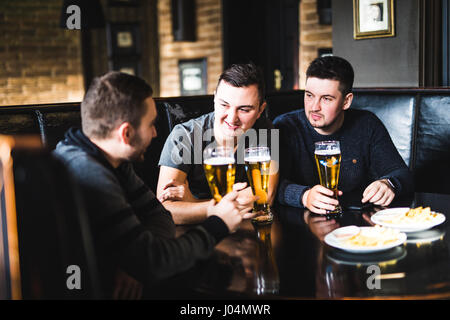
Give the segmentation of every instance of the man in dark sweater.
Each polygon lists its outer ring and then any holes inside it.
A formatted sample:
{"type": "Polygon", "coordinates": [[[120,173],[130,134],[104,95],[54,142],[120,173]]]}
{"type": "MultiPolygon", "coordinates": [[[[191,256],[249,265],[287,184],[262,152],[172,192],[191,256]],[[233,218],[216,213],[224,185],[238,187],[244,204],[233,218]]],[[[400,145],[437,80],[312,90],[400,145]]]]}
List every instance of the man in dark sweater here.
{"type": "Polygon", "coordinates": [[[333,198],[333,192],[319,184],[319,179],[314,157],[315,141],[339,140],[342,158],[338,185],[341,205],[359,205],[367,203],[383,206],[389,205],[395,197],[411,194],[414,190],[412,177],[407,167],[399,154],[382,122],[371,112],[359,110],[349,110],[353,97],[352,90],[354,75],[353,69],[349,62],[342,58],[333,56],[317,58],[308,67],[304,101],[305,108],[279,116],[274,121],[275,127],[280,129],[280,183],[277,196],[281,204],[307,208],[313,213],[323,214],[334,209],[340,202],[333,198]]]}
{"type": "Polygon", "coordinates": [[[132,160],[142,160],[145,151],[156,134],[155,121],[157,114],[155,103],[151,97],[153,91],[144,80],[120,72],[110,72],[102,77],[94,79],[81,105],[82,130],[71,129],[56,147],[55,154],[65,162],[74,179],[80,186],[86,202],[86,207],[91,224],[106,296],[111,298],[113,291],[115,271],[119,268],[146,286],[150,287],[158,285],[160,281],[180,273],[190,268],[198,261],[206,258],[211,254],[216,243],[229,233],[235,230],[242,219],[236,204],[237,192],[231,192],[218,204],[211,204],[207,209],[207,220],[175,239],[175,226],[170,212],[163,207],[154,194],[136,175],[130,162],[132,160]]]}

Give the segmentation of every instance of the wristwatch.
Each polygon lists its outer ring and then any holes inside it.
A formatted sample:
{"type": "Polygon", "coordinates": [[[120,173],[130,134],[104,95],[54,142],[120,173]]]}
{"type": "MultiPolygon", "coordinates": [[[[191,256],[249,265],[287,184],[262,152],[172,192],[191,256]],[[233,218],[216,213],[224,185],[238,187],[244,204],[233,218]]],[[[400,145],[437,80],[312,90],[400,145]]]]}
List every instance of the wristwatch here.
{"type": "Polygon", "coordinates": [[[385,178],[385,179],[388,183],[390,187],[391,187],[394,192],[396,189],[395,185],[393,183],[390,178],[385,178]]]}

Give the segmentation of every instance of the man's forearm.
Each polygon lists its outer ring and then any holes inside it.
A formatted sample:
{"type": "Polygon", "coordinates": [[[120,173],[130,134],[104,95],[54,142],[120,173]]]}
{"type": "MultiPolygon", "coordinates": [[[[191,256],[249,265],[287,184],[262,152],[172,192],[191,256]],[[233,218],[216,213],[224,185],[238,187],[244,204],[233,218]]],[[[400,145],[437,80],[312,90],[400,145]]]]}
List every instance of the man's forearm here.
{"type": "Polygon", "coordinates": [[[203,222],[207,217],[207,209],[209,205],[209,200],[202,200],[194,202],[182,201],[176,201],[168,200],[163,202],[164,207],[171,212],[175,224],[195,224],[203,222]]]}

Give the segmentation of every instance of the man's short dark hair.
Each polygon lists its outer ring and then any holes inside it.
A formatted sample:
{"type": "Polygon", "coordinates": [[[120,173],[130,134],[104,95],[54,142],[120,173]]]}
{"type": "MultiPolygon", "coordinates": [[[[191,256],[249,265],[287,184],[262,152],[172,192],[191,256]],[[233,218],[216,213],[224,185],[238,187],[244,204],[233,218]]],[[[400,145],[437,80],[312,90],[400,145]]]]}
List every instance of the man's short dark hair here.
{"type": "Polygon", "coordinates": [[[265,86],[263,74],[262,70],[258,67],[252,63],[246,64],[233,64],[221,74],[219,78],[218,86],[222,80],[235,87],[247,87],[251,85],[257,85],[258,90],[259,101],[261,105],[265,100],[265,86]]]}
{"type": "Polygon", "coordinates": [[[306,72],[307,79],[311,77],[322,79],[336,80],[340,82],[339,89],[344,96],[351,92],[352,92],[353,83],[354,79],[354,72],[352,67],[350,63],[346,60],[340,57],[334,56],[323,56],[325,57],[320,57],[311,62],[306,72]]]}
{"type": "Polygon", "coordinates": [[[103,76],[95,78],[92,82],[81,104],[82,131],[89,137],[101,139],[107,138],[113,130],[123,122],[129,122],[134,128],[138,128],[143,117],[146,111],[145,100],[152,95],[152,88],[142,79],[128,74],[117,72],[109,72],[103,76]]]}

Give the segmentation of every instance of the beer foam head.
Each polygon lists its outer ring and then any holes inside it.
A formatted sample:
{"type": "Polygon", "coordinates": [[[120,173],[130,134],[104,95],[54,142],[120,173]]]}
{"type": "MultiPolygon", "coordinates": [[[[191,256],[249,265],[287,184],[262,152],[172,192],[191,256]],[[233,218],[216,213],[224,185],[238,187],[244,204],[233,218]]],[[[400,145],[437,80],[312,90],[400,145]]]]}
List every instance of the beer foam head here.
{"type": "Polygon", "coordinates": [[[235,161],[234,157],[214,157],[216,158],[212,158],[204,159],[204,164],[211,165],[223,165],[234,164],[235,162],[235,161]]]}
{"type": "Polygon", "coordinates": [[[340,153],[340,149],[338,149],[334,148],[336,149],[319,150],[315,150],[315,154],[325,156],[335,155],[339,155],[340,153]]]}
{"type": "Polygon", "coordinates": [[[270,156],[268,155],[263,155],[261,156],[252,156],[246,157],[245,156],[244,161],[253,163],[260,162],[267,162],[271,160],[270,156]]]}

